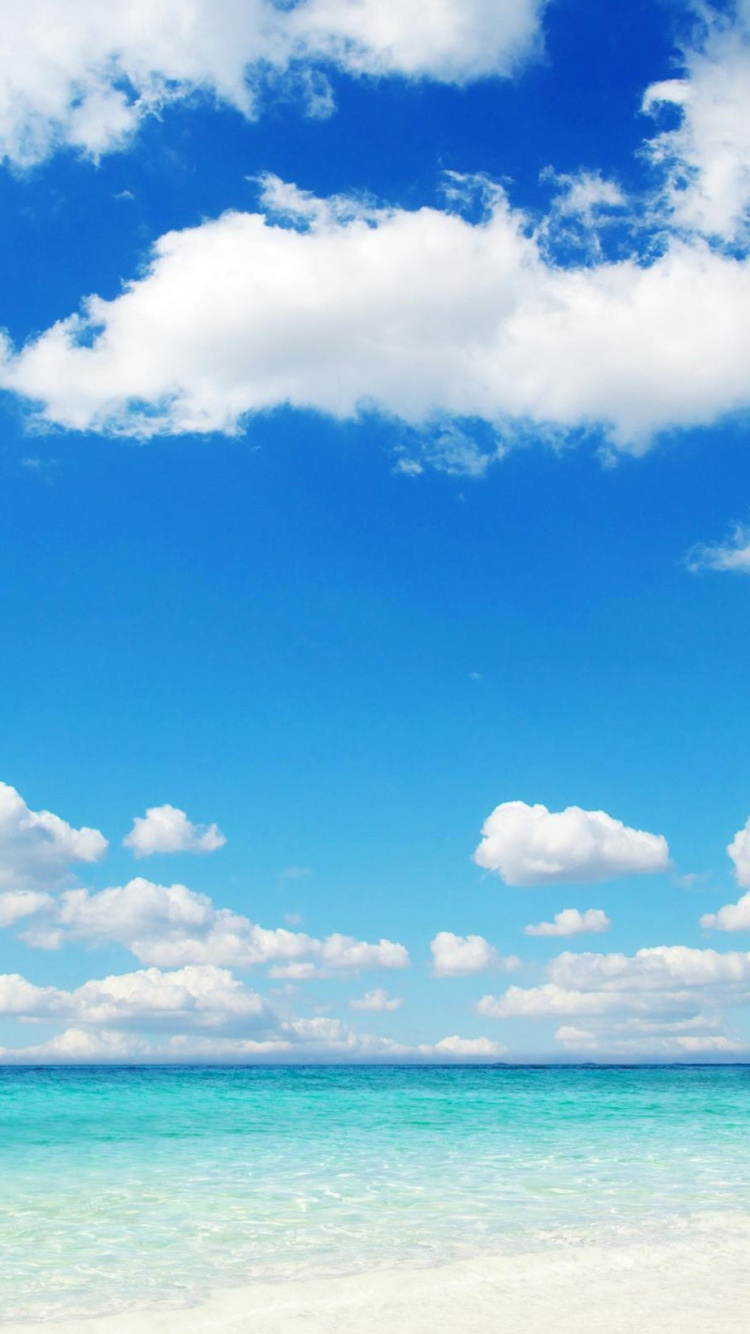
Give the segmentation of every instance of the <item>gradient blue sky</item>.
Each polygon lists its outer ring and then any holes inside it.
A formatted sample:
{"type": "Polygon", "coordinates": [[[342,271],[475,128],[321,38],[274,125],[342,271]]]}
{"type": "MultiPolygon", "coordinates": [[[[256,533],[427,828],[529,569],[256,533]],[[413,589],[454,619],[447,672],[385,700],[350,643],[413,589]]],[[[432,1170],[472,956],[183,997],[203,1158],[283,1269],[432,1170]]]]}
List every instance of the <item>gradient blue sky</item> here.
{"type": "MultiPolygon", "coordinates": [[[[264,91],[256,120],[204,92],[169,100],[98,154],[71,144],[58,124],[28,162],[14,147],[1,103],[2,323],[9,337],[0,435],[3,681],[0,697],[1,776],[34,809],[103,831],[108,855],[21,887],[55,898],[80,885],[94,892],[142,876],[159,885],[182,884],[262,926],[404,944],[410,967],[333,970],[300,982],[214,960],[268,1001],[262,1026],[246,1030],[220,1007],[205,1023],[194,1011],[143,1006],[103,1018],[64,997],[90,979],[138,973],[150,962],[103,931],[46,947],[19,938],[31,916],[0,932],[0,969],[56,994],[15,999],[18,983],[0,983],[0,1043],[38,1059],[174,1058],[287,1059],[610,1056],[738,1059],[750,1046],[750,906],[738,933],[707,931],[698,922],[750,888],[750,845],[735,867],[725,849],[750,816],[748,674],[750,460],[746,442],[750,381],[723,387],[724,350],[716,344],[716,373],[691,346],[692,324],[675,341],[675,400],[705,372],[706,401],[625,442],[593,407],[560,424],[552,410],[522,420],[437,408],[410,420],[375,388],[357,416],[279,405],[241,417],[235,432],[129,429],[127,393],[116,424],[100,403],[96,367],[80,372],[74,341],[56,369],[26,365],[24,349],[94,293],[110,301],[147,270],[151,248],[164,233],[259,209],[259,177],[268,172],[317,197],[366,197],[396,211],[453,210],[481,229],[483,200],[445,201],[446,173],[480,174],[502,185],[527,234],[545,232],[549,270],[598,275],[608,264],[647,269],[678,245],[746,273],[750,151],[740,107],[719,108],[736,131],[734,174],[746,193],[724,205],[697,136],[682,185],[717,207],[688,218],[645,141],[686,126],[674,104],[652,121],[640,108],[648,86],[687,75],[702,96],[708,66],[750,69],[747,8],[724,9],[702,28],[686,4],[560,0],[540,9],[541,39],[510,77],[363,76],[327,58],[310,62],[336,102],[326,117],[308,114],[291,74],[264,91]],[[670,869],[517,887],[471,862],[485,818],[507,801],[599,812],[669,840],[670,869]],[[600,999],[580,1005],[561,996],[538,1018],[476,1011],[481,996],[561,985],[560,952],[625,955],[622,1005],[588,975],[568,988],[600,999]],[[120,844],[138,815],[167,803],[223,831],[227,844],[211,854],[164,853],[138,859],[120,844]],[[434,977],[429,943],[440,932],[479,936],[521,966],[434,977]],[[617,183],[622,201],[609,225],[559,210],[567,177],[617,183]],[[606,934],[532,939],[522,929],[569,907],[603,909],[612,924],[606,934]],[[667,982],[630,956],[659,945],[736,954],[732,978],[716,955],[666,954],[667,982]],[[81,374],[94,409],[81,431],[54,404],[81,374]],[[350,1001],[379,988],[404,1001],[398,1010],[351,1011],[350,1001]],[[454,1034],[485,1047],[435,1047],[454,1034]]],[[[1,889],[15,894],[30,831],[0,822],[1,889]]],[[[289,339],[290,359],[312,329],[273,332],[289,339]]],[[[726,334],[736,347],[741,320],[729,311],[726,334]]],[[[79,339],[84,350],[101,336],[98,322],[79,339]]],[[[614,320],[600,338],[628,338],[614,320]]]]}

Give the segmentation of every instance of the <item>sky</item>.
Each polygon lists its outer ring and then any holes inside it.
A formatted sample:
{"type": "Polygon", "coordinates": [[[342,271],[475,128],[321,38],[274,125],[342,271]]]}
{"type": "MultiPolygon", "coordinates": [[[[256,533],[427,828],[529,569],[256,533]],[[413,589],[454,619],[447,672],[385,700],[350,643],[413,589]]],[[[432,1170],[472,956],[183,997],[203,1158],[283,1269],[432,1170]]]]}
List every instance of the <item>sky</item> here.
{"type": "Polygon", "coordinates": [[[750,1060],[750,715],[746,677],[750,650],[750,4],[574,0],[127,0],[111,8],[92,0],[0,0],[0,193],[5,239],[0,251],[0,627],[0,1060],[5,1062],[750,1060]]]}

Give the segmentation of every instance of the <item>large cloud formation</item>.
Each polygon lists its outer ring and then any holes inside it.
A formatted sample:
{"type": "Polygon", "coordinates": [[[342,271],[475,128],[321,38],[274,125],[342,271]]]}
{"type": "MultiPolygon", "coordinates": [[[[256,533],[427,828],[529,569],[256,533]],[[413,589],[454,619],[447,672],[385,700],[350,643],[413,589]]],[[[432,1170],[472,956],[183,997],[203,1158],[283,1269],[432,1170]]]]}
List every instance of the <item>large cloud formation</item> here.
{"type": "MultiPolygon", "coordinates": [[[[257,213],[231,213],[158,239],[147,269],[109,302],[96,296],[17,352],[6,346],[0,383],[36,405],[39,419],[73,429],[147,436],[162,433],[237,431],[251,414],[287,404],[348,419],[375,409],[429,435],[407,464],[416,472],[425,458],[449,471],[477,473],[530,428],[547,439],[596,428],[611,449],[641,452],[666,429],[704,425],[750,406],[750,261],[747,254],[750,189],[750,0],[741,0],[732,24],[708,16],[703,44],[683,54],[684,77],[655,85],[646,92],[644,107],[656,116],[667,102],[679,108],[679,126],[655,133],[646,144],[661,183],[647,200],[628,201],[617,185],[594,174],[558,179],[562,192],[542,222],[511,206],[501,188],[486,186],[484,217],[468,219],[459,208],[367,208],[358,200],[319,200],[269,177],[257,213]],[[565,267],[554,260],[551,236],[576,226],[585,242],[583,261],[565,267]],[[630,251],[610,259],[599,242],[613,209],[631,230],[630,251]],[[489,425],[496,442],[484,451],[476,445],[475,421],[489,425]]],[[[425,0],[304,0],[295,6],[166,0],[157,8],[132,0],[105,17],[93,0],[76,0],[76,23],[56,20],[32,61],[23,44],[45,28],[8,1],[8,72],[25,84],[5,108],[6,140],[20,157],[46,152],[56,135],[94,150],[118,140],[153,101],[199,87],[251,111],[245,70],[253,42],[271,42],[276,65],[318,54],[356,71],[389,72],[462,80],[508,69],[533,40],[539,6],[531,1],[440,0],[424,24],[425,0]],[[135,100],[118,86],[124,69],[135,100]]],[[[31,8],[50,17],[52,0],[31,0],[31,8]]]]}
{"type": "Polygon", "coordinates": [[[573,806],[559,812],[552,812],[542,804],[529,805],[521,801],[509,801],[497,806],[483,825],[481,841],[474,854],[474,860],[481,868],[495,872],[510,886],[530,886],[569,882],[595,882],[630,874],[652,873],[666,870],[670,864],[668,846],[665,837],[628,827],[602,811],[589,811],[573,806]]]}
{"type": "Polygon", "coordinates": [[[68,146],[96,157],[124,145],[144,116],[174,102],[202,96],[227,104],[250,118],[258,113],[258,95],[264,83],[285,77],[287,91],[299,93],[313,114],[328,114],[333,100],[323,72],[329,66],[356,75],[427,78],[460,85],[482,77],[509,75],[537,47],[542,0],[331,0],[297,0],[297,4],[267,0],[119,0],[116,5],[102,5],[99,0],[25,0],[0,0],[3,40],[0,58],[0,155],[23,167],[40,161],[57,147],[68,146]]]}
{"type": "Polygon", "coordinates": [[[480,223],[436,208],[381,210],[364,217],[357,205],[319,204],[286,191],[305,226],[289,226],[262,213],[235,213],[159,238],[148,271],[111,301],[89,297],[82,312],[59,322],[15,355],[8,346],[0,383],[38,405],[43,419],[66,427],[143,436],[161,433],[234,432],[248,415],[282,405],[311,408],[343,419],[374,408],[419,428],[439,418],[483,419],[505,440],[531,425],[561,431],[599,424],[615,446],[640,452],[661,429],[712,422],[719,414],[750,405],[750,265],[697,239],[674,239],[651,264],[629,259],[563,270],[547,260],[524,215],[512,210],[500,191],[494,191],[488,214],[480,223]]]}

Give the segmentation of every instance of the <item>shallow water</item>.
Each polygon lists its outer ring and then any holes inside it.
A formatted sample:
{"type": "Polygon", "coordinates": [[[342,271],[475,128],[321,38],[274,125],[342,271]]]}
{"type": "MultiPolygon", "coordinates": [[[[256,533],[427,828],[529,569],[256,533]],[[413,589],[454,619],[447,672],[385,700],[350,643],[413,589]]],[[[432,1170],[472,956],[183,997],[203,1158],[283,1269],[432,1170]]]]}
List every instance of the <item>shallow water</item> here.
{"type": "Polygon", "coordinates": [[[438,1265],[480,1255],[688,1240],[704,1216],[750,1213],[750,1067],[590,1068],[255,1068],[214,1069],[0,1069],[0,1319],[5,1321],[115,1311],[153,1301],[199,1302],[213,1289],[290,1279],[438,1265]]]}

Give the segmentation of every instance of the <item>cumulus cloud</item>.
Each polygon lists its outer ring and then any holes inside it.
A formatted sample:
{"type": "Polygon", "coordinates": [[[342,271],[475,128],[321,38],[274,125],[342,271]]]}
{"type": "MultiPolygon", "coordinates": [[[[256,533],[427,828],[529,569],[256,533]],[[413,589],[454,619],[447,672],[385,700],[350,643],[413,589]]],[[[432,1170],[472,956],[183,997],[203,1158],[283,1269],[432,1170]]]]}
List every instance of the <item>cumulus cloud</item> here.
{"type": "Polygon", "coordinates": [[[19,975],[0,975],[0,1015],[22,1015],[31,1019],[66,1019],[77,1025],[92,1025],[118,1029],[131,1027],[174,1026],[218,1029],[233,1025],[260,1027],[269,1020],[266,1004],[260,996],[233,977],[229,971],[209,966],[183,968],[169,974],[153,968],[128,974],[90,980],[74,990],[67,991],[52,987],[38,987],[19,975]]]}
{"type": "Polygon", "coordinates": [[[508,971],[520,965],[520,961],[514,955],[503,959],[495,949],[480,935],[460,936],[450,932],[439,932],[430,943],[430,948],[433,958],[433,971],[436,976],[456,976],[472,974],[494,968],[505,967],[508,971]]]}
{"type": "Polygon", "coordinates": [[[567,882],[595,882],[630,874],[651,873],[666,870],[670,863],[666,839],[662,836],[630,828],[602,811],[587,811],[573,805],[560,812],[551,812],[543,805],[512,801],[499,805],[486,820],[482,829],[482,839],[474,854],[474,860],[481,868],[495,872],[510,886],[528,886],[567,882]]]}
{"type": "Polygon", "coordinates": [[[30,890],[0,892],[0,927],[8,927],[25,918],[53,908],[55,903],[51,896],[43,892],[37,892],[30,890]]]}
{"type": "Polygon", "coordinates": [[[750,930],[750,891],[739,898],[737,903],[724,905],[715,913],[708,913],[701,916],[700,921],[701,927],[705,929],[715,929],[727,932],[742,931],[750,930]]]}
{"type": "Polygon", "coordinates": [[[140,858],[157,853],[186,853],[206,854],[216,851],[225,845],[226,839],[215,823],[210,825],[198,825],[191,822],[182,810],[169,804],[147,808],[145,817],[135,817],[132,831],[123,839],[123,846],[130,848],[136,857],[140,858]]]}
{"type": "Polygon", "coordinates": [[[263,1039],[203,1035],[199,1031],[153,1037],[109,1029],[68,1028],[48,1041],[21,1047],[0,1047],[0,1059],[4,1064],[151,1063],[187,1062],[279,1063],[304,1061],[310,1063],[344,1060],[348,1063],[479,1063],[496,1060],[507,1053],[503,1046],[486,1038],[472,1039],[449,1037],[432,1044],[410,1046],[369,1034],[360,1034],[336,1021],[324,1021],[313,1030],[299,1022],[281,1025],[278,1037],[263,1039]]]}
{"type": "Polygon", "coordinates": [[[646,91],[643,109],[656,115],[666,103],[679,112],[679,126],[656,135],[649,145],[653,161],[666,172],[666,200],[674,224],[688,231],[697,231],[730,242],[746,237],[750,196],[750,3],[746,0],[736,0],[731,18],[704,8],[703,41],[683,52],[684,76],[655,84],[646,91]]]}
{"type": "Polygon", "coordinates": [[[0,975],[0,1017],[23,1020],[26,1024],[55,1022],[65,1025],[61,1032],[41,1043],[0,1049],[2,1062],[169,1061],[261,1061],[265,1060],[430,1061],[495,1059],[505,1049],[487,1038],[446,1037],[436,1043],[411,1047],[392,1040],[356,1031],[340,1020],[322,1015],[303,1018],[272,1005],[224,969],[207,964],[167,972],[154,968],[89,981],[72,990],[38,986],[20,975],[0,975]]]}
{"type": "Polygon", "coordinates": [[[488,1018],[546,1018],[564,1016],[597,1015],[629,1008],[641,1009],[648,1008],[638,997],[622,999],[618,994],[607,995],[596,991],[590,993],[562,987],[552,982],[531,988],[510,987],[502,996],[497,997],[487,994],[478,1001],[478,1012],[488,1018]]]}
{"type": "Polygon", "coordinates": [[[744,827],[737,832],[733,840],[727,849],[728,854],[735,866],[735,874],[738,884],[743,887],[750,889],[750,820],[749,818],[744,827]]]}
{"type": "Polygon", "coordinates": [[[361,997],[350,1000],[350,1007],[356,1010],[378,1012],[390,1012],[398,1010],[403,1004],[403,998],[391,997],[383,988],[377,988],[367,992],[361,997]]]}
{"type": "Polygon", "coordinates": [[[723,1034],[706,1031],[688,1031],[696,1029],[708,1030],[713,1026],[711,1021],[698,1016],[696,1020],[656,1023],[640,1020],[632,1020],[604,1031],[597,1029],[584,1029],[566,1024],[557,1029],[555,1037],[567,1050],[587,1055],[621,1056],[639,1059],[645,1056],[657,1058],[708,1056],[737,1053],[743,1049],[741,1041],[723,1034]]]}
{"type": "MultiPolygon", "coordinates": [[[[546,967],[547,982],[531,988],[509,987],[502,996],[485,995],[478,1004],[479,1013],[490,1018],[563,1019],[583,1019],[596,1021],[596,1031],[604,1045],[622,1037],[624,1015],[630,1028],[626,1036],[635,1048],[644,1035],[672,1031],[688,1038],[694,1030],[719,1027],[718,1012],[722,1009],[750,1004],[750,953],[718,951],[677,946],[661,946],[639,950],[635,955],[563,952],[546,967]]],[[[563,1027],[567,1033],[585,1031],[575,1025],[563,1027]]]]}
{"type": "Polygon", "coordinates": [[[455,1035],[442,1038],[434,1047],[435,1053],[443,1053],[447,1056],[456,1057],[463,1059],[491,1059],[499,1057],[507,1053],[507,1049],[500,1044],[485,1037],[469,1039],[455,1035]]]}
{"type": "Polygon", "coordinates": [[[170,103],[206,96],[232,107],[248,118],[257,115],[262,85],[286,75],[286,90],[298,93],[312,115],[328,115],[334,102],[323,70],[334,67],[355,76],[427,78],[460,85],[482,77],[510,75],[537,47],[542,0],[376,0],[302,0],[292,5],[263,0],[127,0],[105,7],[97,0],[30,0],[21,10],[15,0],[0,0],[3,40],[0,74],[0,155],[23,167],[36,163],[62,145],[95,157],[124,146],[143,118],[170,103]]]}
{"type": "MultiPolygon", "coordinates": [[[[541,220],[509,205],[502,188],[484,181],[484,217],[460,215],[470,183],[450,176],[445,208],[392,209],[337,197],[322,201],[269,176],[258,213],[231,213],[158,239],[147,267],[111,301],[95,296],[19,350],[5,346],[0,382],[35,406],[38,420],[66,427],[138,436],[239,430],[251,415],[284,405],[350,418],[377,410],[402,423],[396,468],[411,475],[428,465],[476,477],[528,434],[557,443],[570,432],[599,432],[605,454],[644,451],[662,431],[707,424],[750,407],[750,231],[747,226],[750,197],[750,0],[739,0],[731,21],[708,16],[702,41],[683,53],[683,76],[650,87],[643,106],[657,116],[667,103],[680,112],[680,125],[654,133],[646,145],[656,167],[656,195],[635,201],[595,170],[560,177],[548,217],[541,220]],[[578,264],[555,262],[554,235],[570,240],[573,228],[588,248],[578,264]],[[628,237],[613,260],[598,239],[614,217],[628,237]]],[[[320,61],[368,75],[389,73],[460,81],[510,70],[520,53],[532,50],[541,6],[533,0],[439,0],[425,9],[425,0],[315,0],[277,7],[268,0],[167,0],[158,8],[132,0],[105,14],[95,0],[72,0],[62,21],[42,23],[54,0],[30,0],[32,14],[6,5],[7,98],[0,106],[0,141],[17,160],[32,160],[62,141],[96,152],[121,141],[142,115],[162,101],[200,89],[253,115],[253,63],[261,50],[267,70],[289,69],[321,108],[327,103],[309,62],[320,61]]],[[[740,546],[727,551],[704,549],[701,559],[720,568],[743,568],[740,546]]]]}
{"type": "MultiPolygon", "coordinates": [[[[61,886],[71,879],[70,868],[77,863],[92,863],[101,859],[106,851],[108,842],[98,830],[86,827],[75,828],[58,816],[46,810],[32,811],[15,788],[0,782],[0,891],[22,891],[38,895],[61,886]]],[[[30,898],[3,897],[0,916],[15,913],[15,917],[26,915],[20,908],[33,902],[30,898]]]]}
{"type": "Polygon", "coordinates": [[[674,240],[653,263],[631,259],[564,269],[546,261],[525,217],[496,189],[491,191],[487,216],[478,223],[434,208],[342,212],[339,204],[299,204],[299,227],[255,213],[234,213],[158,239],[148,270],[111,301],[90,297],[80,313],[60,321],[16,353],[6,347],[0,380],[4,386],[36,404],[40,419],[70,428],[146,436],[162,433],[235,432],[249,415],[282,405],[318,410],[341,419],[378,409],[425,434],[427,455],[440,467],[447,438],[447,470],[483,471],[482,453],[499,456],[498,438],[511,442],[532,428],[553,437],[572,428],[601,426],[612,446],[641,452],[660,429],[709,423],[721,414],[750,405],[750,265],[699,240],[674,240]],[[491,435],[485,449],[475,439],[480,421],[491,435]],[[464,443],[457,453],[451,425],[457,423],[464,443]]]}
{"type": "Polygon", "coordinates": [[[69,939],[100,945],[116,941],[132,952],[140,962],[160,967],[203,965],[242,967],[273,965],[287,969],[284,976],[310,975],[292,969],[306,961],[326,970],[356,971],[373,968],[398,969],[407,966],[410,959],[404,945],[384,939],[371,944],[336,932],[322,940],[283,928],[265,929],[242,915],[215,906],[210,897],[178,884],[165,887],[138,876],[123,886],[115,886],[93,894],[84,889],[66,890],[54,904],[41,904],[37,919],[24,932],[26,942],[44,948],[56,948],[69,939]]]}
{"type": "Polygon", "coordinates": [[[311,980],[322,976],[326,976],[326,972],[314,963],[302,961],[272,966],[269,970],[269,976],[274,979],[284,980],[297,982],[311,980]]]}
{"type": "Polygon", "coordinates": [[[582,913],[578,909],[569,908],[556,913],[553,921],[527,925],[524,929],[525,935],[547,937],[567,937],[590,933],[594,934],[607,931],[612,924],[602,909],[589,909],[582,913]]]}
{"type": "Polygon", "coordinates": [[[562,985],[615,992],[672,989],[676,987],[704,987],[716,984],[744,984],[750,981],[750,954],[742,952],[721,953],[713,950],[674,945],[645,948],[630,956],[620,953],[601,954],[564,952],[548,965],[548,972],[552,980],[562,985]]]}
{"type": "MultiPolygon", "coordinates": [[[[750,930],[750,891],[741,896],[737,902],[724,905],[717,912],[704,914],[700,919],[700,926],[705,929],[715,929],[727,932],[750,930]]],[[[750,890],[750,818],[736,834],[727,848],[727,853],[734,864],[736,881],[740,887],[750,890]]]]}
{"type": "Polygon", "coordinates": [[[743,524],[736,524],[728,540],[718,544],[700,544],[693,548],[687,558],[688,568],[693,572],[708,570],[746,574],[750,574],[750,526],[743,524]]]}

